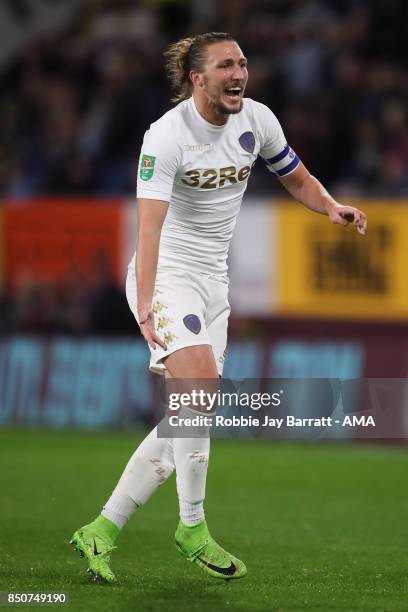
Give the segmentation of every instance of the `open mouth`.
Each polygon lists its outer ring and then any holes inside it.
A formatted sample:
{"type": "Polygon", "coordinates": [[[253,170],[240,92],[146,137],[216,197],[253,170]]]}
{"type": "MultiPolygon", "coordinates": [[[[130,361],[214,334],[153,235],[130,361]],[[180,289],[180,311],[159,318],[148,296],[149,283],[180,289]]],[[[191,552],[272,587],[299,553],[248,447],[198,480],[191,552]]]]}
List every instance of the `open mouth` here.
{"type": "Polygon", "coordinates": [[[228,98],[232,101],[235,101],[239,99],[242,93],[242,88],[237,86],[235,87],[230,87],[225,89],[225,93],[228,98]]]}

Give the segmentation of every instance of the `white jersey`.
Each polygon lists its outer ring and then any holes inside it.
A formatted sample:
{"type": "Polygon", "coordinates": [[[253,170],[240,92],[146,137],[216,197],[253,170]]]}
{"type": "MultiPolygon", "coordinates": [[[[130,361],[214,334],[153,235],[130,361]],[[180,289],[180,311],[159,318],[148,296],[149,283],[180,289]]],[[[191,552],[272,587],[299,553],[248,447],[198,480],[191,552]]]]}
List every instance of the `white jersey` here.
{"type": "Polygon", "coordinates": [[[206,121],[197,111],[193,97],[179,104],[156,121],[145,134],[139,162],[137,197],[170,202],[161,234],[158,269],[175,268],[197,272],[226,280],[228,250],[233,231],[253,164],[259,155],[264,159],[269,170],[280,176],[284,176],[295,170],[299,163],[299,159],[287,144],[281,126],[272,111],[264,105],[248,98],[244,98],[241,112],[229,116],[225,125],[217,126],[206,121]]]}

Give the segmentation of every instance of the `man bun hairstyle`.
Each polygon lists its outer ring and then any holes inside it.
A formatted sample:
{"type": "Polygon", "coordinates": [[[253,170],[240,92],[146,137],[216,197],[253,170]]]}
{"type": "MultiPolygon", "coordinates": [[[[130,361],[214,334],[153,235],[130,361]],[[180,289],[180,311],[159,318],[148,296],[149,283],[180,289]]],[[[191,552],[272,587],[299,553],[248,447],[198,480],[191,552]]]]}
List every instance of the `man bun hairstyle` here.
{"type": "Polygon", "coordinates": [[[232,41],[236,40],[230,34],[221,32],[209,32],[186,38],[170,44],[164,54],[166,72],[174,92],[172,102],[180,102],[189,98],[192,93],[192,85],[189,75],[190,71],[202,72],[206,57],[206,50],[209,45],[224,41],[232,41]]]}

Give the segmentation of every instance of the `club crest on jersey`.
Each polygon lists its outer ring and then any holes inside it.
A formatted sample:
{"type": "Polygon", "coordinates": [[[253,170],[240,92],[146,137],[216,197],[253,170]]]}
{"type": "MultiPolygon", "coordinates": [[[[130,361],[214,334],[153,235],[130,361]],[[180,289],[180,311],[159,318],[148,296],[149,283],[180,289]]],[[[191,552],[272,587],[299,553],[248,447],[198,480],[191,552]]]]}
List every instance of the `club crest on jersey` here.
{"type": "Polygon", "coordinates": [[[193,314],[188,314],[190,315],[186,315],[183,319],[183,322],[187,329],[193,333],[197,335],[198,335],[201,329],[201,324],[200,320],[198,316],[193,314]]]}
{"type": "Polygon", "coordinates": [[[243,149],[251,154],[254,150],[255,146],[255,138],[253,133],[249,131],[242,133],[239,138],[239,142],[243,149]]]}
{"type": "Polygon", "coordinates": [[[154,169],[156,158],[155,156],[146,155],[144,154],[141,161],[140,168],[140,178],[145,181],[150,180],[154,173],[154,169]]]}

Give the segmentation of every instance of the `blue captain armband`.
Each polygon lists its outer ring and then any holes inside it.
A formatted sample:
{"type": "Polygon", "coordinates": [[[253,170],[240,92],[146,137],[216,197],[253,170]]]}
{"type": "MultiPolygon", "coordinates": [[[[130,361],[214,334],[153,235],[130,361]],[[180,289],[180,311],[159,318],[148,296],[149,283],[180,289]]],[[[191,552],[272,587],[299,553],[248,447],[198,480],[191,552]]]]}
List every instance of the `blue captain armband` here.
{"type": "Polygon", "coordinates": [[[268,159],[264,159],[267,169],[271,172],[277,176],[281,177],[285,176],[289,174],[296,169],[300,162],[299,158],[293,150],[286,144],[282,151],[278,154],[268,159]]]}

